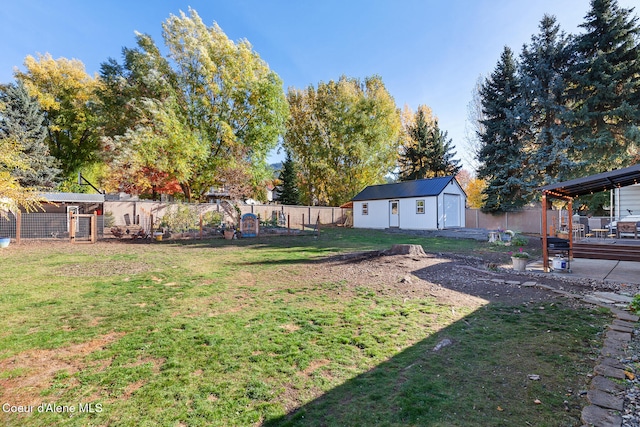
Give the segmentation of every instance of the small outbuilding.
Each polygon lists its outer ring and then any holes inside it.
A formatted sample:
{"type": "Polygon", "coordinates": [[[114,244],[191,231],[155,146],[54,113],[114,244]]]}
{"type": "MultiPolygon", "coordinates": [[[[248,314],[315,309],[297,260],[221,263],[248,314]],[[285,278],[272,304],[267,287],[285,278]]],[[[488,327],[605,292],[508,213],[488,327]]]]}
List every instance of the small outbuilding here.
{"type": "Polygon", "coordinates": [[[464,227],[466,200],[466,194],[453,175],[447,176],[388,184],[368,186],[353,198],[353,227],[377,229],[394,228],[413,230],[425,230],[464,227]]]}

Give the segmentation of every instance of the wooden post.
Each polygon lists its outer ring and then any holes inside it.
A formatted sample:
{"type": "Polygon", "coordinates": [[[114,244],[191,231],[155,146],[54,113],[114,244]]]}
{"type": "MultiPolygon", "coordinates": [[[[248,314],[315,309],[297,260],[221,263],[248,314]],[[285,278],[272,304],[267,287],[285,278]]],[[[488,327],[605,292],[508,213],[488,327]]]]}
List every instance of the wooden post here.
{"type": "Polygon", "coordinates": [[[316,234],[318,238],[320,235],[320,215],[319,213],[317,218],[316,225],[316,234]]]}
{"type": "Polygon", "coordinates": [[[568,223],[569,245],[569,252],[568,256],[569,260],[573,260],[573,239],[572,208],[572,199],[568,199],[568,223]]]}
{"type": "Polygon", "coordinates": [[[75,221],[74,215],[72,211],[70,211],[69,214],[69,233],[70,243],[75,243],[75,221]]]}
{"type": "Polygon", "coordinates": [[[304,231],[305,227],[305,216],[303,212],[302,217],[302,231],[304,231]]]}
{"type": "Polygon", "coordinates": [[[97,239],[97,212],[94,211],[94,213],[91,218],[91,223],[90,227],[91,231],[91,243],[96,243],[97,239]]]}
{"type": "Polygon", "coordinates": [[[290,214],[287,214],[287,234],[290,235],[290,214]]]}
{"type": "Polygon", "coordinates": [[[547,238],[547,197],[546,192],[543,192],[541,201],[542,207],[542,241],[543,263],[543,268],[544,272],[548,272],[549,270],[548,250],[547,243],[548,245],[547,238]]]}
{"type": "Polygon", "coordinates": [[[16,243],[20,243],[21,239],[21,211],[19,210],[17,210],[16,215],[16,243]]]}

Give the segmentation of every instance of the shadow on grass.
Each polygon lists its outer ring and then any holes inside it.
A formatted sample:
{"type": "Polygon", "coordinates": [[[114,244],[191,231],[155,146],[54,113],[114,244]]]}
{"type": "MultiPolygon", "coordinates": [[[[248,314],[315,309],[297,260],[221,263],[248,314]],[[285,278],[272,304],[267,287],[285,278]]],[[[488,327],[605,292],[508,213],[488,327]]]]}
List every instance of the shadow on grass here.
{"type": "MultiPolygon", "coordinates": [[[[471,288],[463,289],[467,294],[487,299],[486,304],[436,333],[429,334],[425,328],[426,338],[371,369],[326,392],[284,415],[267,419],[262,425],[266,427],[287,426],[353,426],[357,425],[394,426],[449,426],[580,425],[581,408],[586,404],[579,391],[585,388],[602,340],[601,334],[609,317],[606,312],[573,307],[555,295],[532,290],[531,299],[523,296],[525,303],[515,304],[512,298],[507,304],[501,297],[471,288]],[[529,380],[530,374],[540,375],[540,381],[529,380]]],[[[319,369],[311,374],[320,377],[331,378],[330,370],[319,369]]],[[[413,272],[416,276],[427,275],[431,267],[413,272]]]]}

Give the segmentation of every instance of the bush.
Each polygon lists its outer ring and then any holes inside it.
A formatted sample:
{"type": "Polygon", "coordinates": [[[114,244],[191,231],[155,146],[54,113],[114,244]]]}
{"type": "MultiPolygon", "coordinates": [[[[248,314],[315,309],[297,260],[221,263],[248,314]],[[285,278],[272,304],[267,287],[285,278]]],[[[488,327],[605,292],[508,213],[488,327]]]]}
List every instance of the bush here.
{"type": "Polygon", "coordinates": [[[517,234],[512,238],[511,242],[513,246],[526,246],[528,242],[528,238],[518,234],[517,234]]]}
{"type": "Polygon", "coordinates": [[[635,313],[637,314],[640,313],[640,294],[636,294],[630,304],[630,310],[635,313]]]}
{"type": "Polygon", "coordinates": [[[187,231],[199,228],[199,215],[197,210],[187,205],[179,203],[169,207],[163,217],[160,225],[166,227],[173,232],[187,232],[187,231]]]}
{"type": "Polygon", "coordinates": [[[223,215],[221,212],[213,211],[208,211],[202,215],[203,226],[210,227],[217,227],[221,225],[223,220],[223,215]]]}
{"type": "Polygon", "coordinates": [[[106,211],[103,216],[104,226],[106,228],[110,228],[114,226],[115,224],[115,218],[112,212],[108,211],[106,211]]]}

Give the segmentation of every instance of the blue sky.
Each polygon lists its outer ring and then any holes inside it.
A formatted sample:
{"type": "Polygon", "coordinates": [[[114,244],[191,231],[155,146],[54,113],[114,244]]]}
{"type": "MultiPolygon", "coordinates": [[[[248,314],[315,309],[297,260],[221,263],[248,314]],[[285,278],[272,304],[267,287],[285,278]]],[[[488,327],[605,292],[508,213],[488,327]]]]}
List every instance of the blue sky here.
{"type": "MultiPolygon", "coordinates": [[[[49,53],[55,58],[63,57],[81,59],[89,73],[97,73],[100,63],[112,56],[120,61],[122,46],[134,47],[134,31],[150,34],[161,46],[161,23],[171,15],[193,8],[208,26],[215,21],[232,40],[247,39],[259,54],[282,79],[285,87],[305,87],[338,78],[342,75],[361,78],[379,74],[400,109],[406,104],[415,110],[419,104],[429,105],[457,147],[458,157],[464,158],[467,110],[478,76],[491,74],[504,46],[509,45],[517,54],[538,30],[539,21],[546,12],[555,16],[566,33],[577,33],[589,8],[589,0],[344,0],[340,1],[270,0],[207,1],[127,0],[22,0],[6,2],[0,7],[0,84],[12,81],[14,67],[23,68],[24,57],[38,53],[49,53]]],[[[629,8],[637,6],[637,0],[618,0],[621,7],[629,8]]]]}

